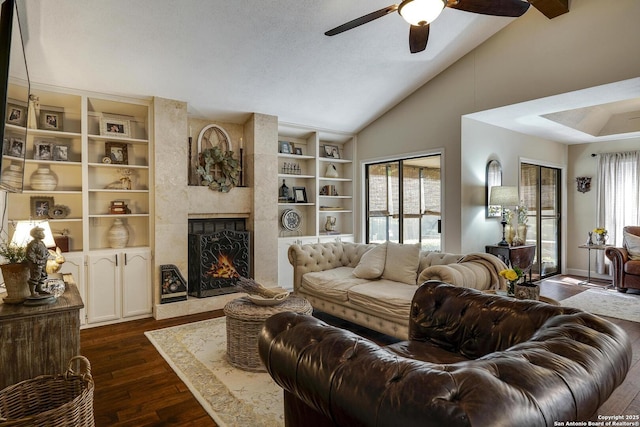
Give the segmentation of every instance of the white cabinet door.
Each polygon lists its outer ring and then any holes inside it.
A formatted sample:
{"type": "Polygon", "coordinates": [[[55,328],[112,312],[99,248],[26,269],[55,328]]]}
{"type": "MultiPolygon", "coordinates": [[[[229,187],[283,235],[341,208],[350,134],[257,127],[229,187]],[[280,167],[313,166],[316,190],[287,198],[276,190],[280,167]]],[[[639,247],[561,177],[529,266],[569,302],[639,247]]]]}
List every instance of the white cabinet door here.
{"type": "Polygon", "coordinates": [[[88,283],[86,309],[87,307],[87,323],[96,323],[119,319],[121,316],[121,297],[120,266],[122,255],[116,251],[111,251],[107,252],[92,253],[87,256],[88,264],[88,283]]]}
{"type": "MultiPolygon", "coordinates": [[[[71,274],[76,284],[82,300],[87,305],[85,280],[84,255],[81,253],[64,253],[65,262],[62,264],[60,273],[65,274],[71,274]]],[[[86,310],[82,308],[79,312],[80,318],[80,324],[82,325],[86,323],[86,310]]]]}
{"type": "Polygon", "coordinates": [[[122,317],[129,317],[151,313],[152,307],[151,264],[151,253],[150,249],[131,249],[123,251],[123,262],[121,266],[122,272],[122,317]]]}

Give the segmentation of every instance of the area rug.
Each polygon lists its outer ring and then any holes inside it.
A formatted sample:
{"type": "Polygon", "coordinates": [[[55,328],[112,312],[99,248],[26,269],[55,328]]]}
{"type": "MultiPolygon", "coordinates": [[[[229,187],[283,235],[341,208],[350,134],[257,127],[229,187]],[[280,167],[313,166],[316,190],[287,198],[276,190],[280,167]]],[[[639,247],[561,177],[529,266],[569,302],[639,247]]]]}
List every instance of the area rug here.
{"type": "Polygon", "coordinates": [[[284,426],[283,408],[283,393],[267,373],[256,373],[244,371],[231,366],[226,359],[226,319],[222,317],[163,329],[145,332],[147,337],[182,380],[213,419],[221,427],[243,427],[250,426],[260,427],[284,426]]]}
{"type": "Polygon", "coordinates": [[[604,316],[636,322],[640,322],[640,294],[621,293],[615,290],[593,289],[589,289],[576,295],[560,301],[561,305],[569,307],[578,308],[594,314],[604,316]]]}

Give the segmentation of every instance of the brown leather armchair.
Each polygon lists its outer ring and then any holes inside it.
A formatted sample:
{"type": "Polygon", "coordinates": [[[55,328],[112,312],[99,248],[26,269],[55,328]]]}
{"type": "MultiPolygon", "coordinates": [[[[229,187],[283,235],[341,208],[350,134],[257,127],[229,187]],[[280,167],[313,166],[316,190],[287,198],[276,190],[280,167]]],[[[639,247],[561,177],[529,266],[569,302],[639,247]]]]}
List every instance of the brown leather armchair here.
{"type": "MultiPolygon", "coordinates": [[[[617,290],[626,293],[628,288],[640,289],[640,260],[630,260],[626,247],[606,247],[605,254],[611,261],[613,272],[613,283],[617,290]]],[[[623,231],[640,237],[640,226],[624,226],[623,231]]]]}
{"type": "Polygon", "coordinates": [[[629,369],[632,354],[629,338],[619,327],[604,319],[580,310],[526,300],[515,300],[436,282],[426,282],[417,291],[412,302],[408,340],[383,347],[348,331],[333,327],[313,317],[291,313],[281,313],[266,320],[259,339],[259,353],[270,375],[284,390],[285,426],[421,426],[553,426],[555,421],[588,420],[623,381],[629,369]]]}

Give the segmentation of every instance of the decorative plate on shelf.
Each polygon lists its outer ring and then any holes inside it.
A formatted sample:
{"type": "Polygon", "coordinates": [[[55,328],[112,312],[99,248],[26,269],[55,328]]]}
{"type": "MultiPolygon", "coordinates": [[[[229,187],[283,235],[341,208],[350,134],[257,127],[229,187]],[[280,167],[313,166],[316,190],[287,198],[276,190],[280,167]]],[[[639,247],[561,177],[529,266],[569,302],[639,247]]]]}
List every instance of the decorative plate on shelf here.
{"type": "Polygon", "coordinates": [[[283,227],[287,230],[292,231],[297,231],[301,226],[302,222],[302,218],[301,214],[298,210],[294,209],[288,209],[282,212],[281,221],[283,227]]]}

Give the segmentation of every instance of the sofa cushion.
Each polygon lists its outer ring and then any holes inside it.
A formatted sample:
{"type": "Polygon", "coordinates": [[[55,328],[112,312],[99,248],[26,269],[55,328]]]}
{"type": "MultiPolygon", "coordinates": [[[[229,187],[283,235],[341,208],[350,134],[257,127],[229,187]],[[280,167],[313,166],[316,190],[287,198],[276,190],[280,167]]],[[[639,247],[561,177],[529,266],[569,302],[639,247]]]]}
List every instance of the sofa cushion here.
{"type": "Polygon", "coordinates": [[[640,260],[640,237],[624,231],[623,234],[624,235],[623,239],[624,247],[626,247],[630,259],[635,260],[640,260]]]}
{"type": "Polygon", "coordinates": [[[323,271],[306,273],[302,276],[301,287],[305,292],[326,298],[344,302],[348,300],[347,291],[352,287],[367,282],[367,279],[356,278],[353,274],[354,268],[348,267],[340,267],[323,271]]]}
{"type": "Polygon", "coordinates": [[[374,312],[383,317],[393,317],[401,319],[408,319],[410,313],[411,301],[417,289],[416,285],[411,285],[382,279],[377,281],[371,281],[353,286],[347,291],[350,303],[366,309],[365,311],[374,312]]]}
{"type": "Polygon", "coordinates": [[[363,254],[358,264],[354,269],[353,273],[356,277],[364,279],[377,279],[382,276],[385,266],[387,247],[387,242],[384,242],[363,254]]]}
{"type": "Polygon", "coordinates": [[[412,244],[400,244],[392,242],[387,242],[387,251],[384,271],[382,275],[383,279],[399,282],[412,285],[416,285],[417,271],[419,265],[420,243],[412,244]]]}

